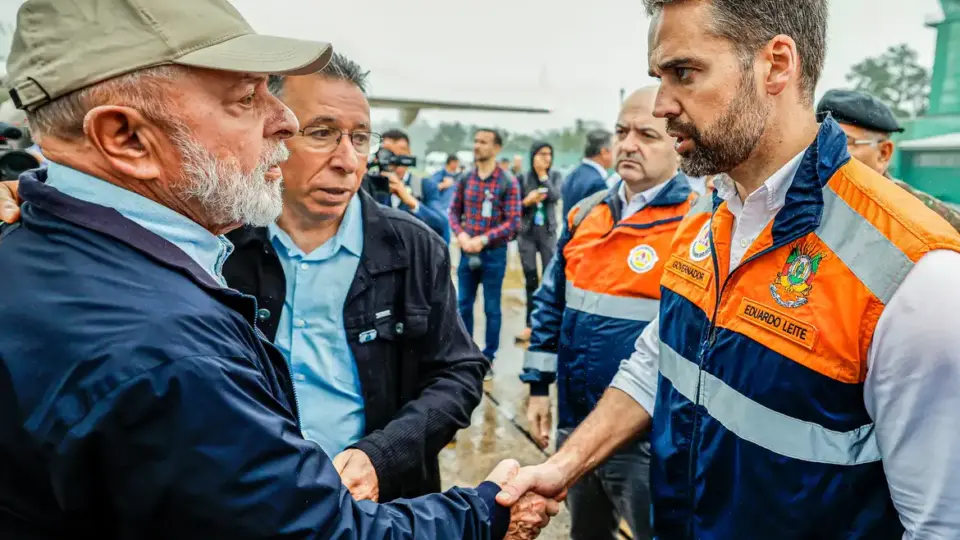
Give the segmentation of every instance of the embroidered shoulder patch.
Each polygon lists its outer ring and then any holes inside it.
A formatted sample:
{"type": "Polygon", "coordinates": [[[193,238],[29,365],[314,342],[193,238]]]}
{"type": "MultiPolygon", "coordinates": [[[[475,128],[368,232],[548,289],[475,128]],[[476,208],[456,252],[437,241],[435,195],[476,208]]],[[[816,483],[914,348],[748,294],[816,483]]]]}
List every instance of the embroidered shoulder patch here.
{"type": "Polygon", "coordinates": [[[820,265],[823,261],[824,255],[808,244],[801,244],[797,243],[792,249],[784,265],[770,286],[771,295],[779,305],[788,308],[795,308],[805,305],[813,288],[813,282],[820,265]]]}

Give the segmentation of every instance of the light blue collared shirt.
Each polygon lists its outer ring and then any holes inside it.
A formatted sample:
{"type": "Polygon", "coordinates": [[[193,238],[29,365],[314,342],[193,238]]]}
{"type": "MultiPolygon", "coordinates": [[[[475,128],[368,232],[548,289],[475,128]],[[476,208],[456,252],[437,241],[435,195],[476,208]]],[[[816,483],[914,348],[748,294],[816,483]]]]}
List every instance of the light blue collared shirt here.
{"type": "Polygon", "coordinates": [[[270,237],[284,270],[286,281],[286,295],[275,342],[290,364],[304,437],[317,443],[331,459],[363,436],[365,427],[364,401],[354,358],[348,344],[343,318],[344,303],[359,264],[363,246],[363,226],[359,196],[355,196],[349,204],[337,234],[310,254],[306,254],[296,246],[288,234],[274,224],[269,226],[270,237]]]}
{"type": "Polygon", "coordinates": [[[68,196],[90,203],[114,209],[124,217],[166,240],[183,251],[222,286],[227,286],[222,274],[223,263],[233,250],[233,245],[224,237],[215,235],[185,216],[152,200],[103,180],[48,160],[48,174],[46,185],[55,189],[68,196]]]}

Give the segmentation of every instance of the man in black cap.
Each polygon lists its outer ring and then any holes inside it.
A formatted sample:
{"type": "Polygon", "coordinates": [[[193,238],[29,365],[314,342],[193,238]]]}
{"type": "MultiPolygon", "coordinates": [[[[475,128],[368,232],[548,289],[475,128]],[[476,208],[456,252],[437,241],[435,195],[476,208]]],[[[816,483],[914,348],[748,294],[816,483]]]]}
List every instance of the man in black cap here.
{"type": "Polygon", "coordinates": [[[847,135],[848,149],[851,155],[868,166],[891,179],[895,183],[921,200],[930,208],[946,219],[954,228],[960,231],[960,213],[934,197],[890,176],[889,165],[894,152],[894,143],[890,138],[891,133],[904,131],[888,107],[878,99],[868,94],[853,90],[835,89],[827,92],[821,100],[816,111],[821,116],[830,113],[847,135]]]}

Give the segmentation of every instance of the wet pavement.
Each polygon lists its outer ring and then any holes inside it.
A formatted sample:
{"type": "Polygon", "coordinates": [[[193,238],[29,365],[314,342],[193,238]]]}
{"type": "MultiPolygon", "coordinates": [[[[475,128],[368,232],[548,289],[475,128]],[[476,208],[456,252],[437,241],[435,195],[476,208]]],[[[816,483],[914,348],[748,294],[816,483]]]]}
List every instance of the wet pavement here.
{"type": "MultiPolygon", "coordinates": [[[[542,463],[548,457],[526,436],[527,423],[525,417],[527,386],[518,379],[523,360],[523,349],[515,343],[514,338],[524,327],[524,290],[515,286],[522,281],[516,259],[512,257],[505,284],[514,287],[503,291],[503,320],[500,347],[494,368],[494,379],[484,384],[485,394],[481,404],[474,412],[471,426],[459,433],[456,441],[440,453],[440,465],[445,489],[454,486],[475,486],[482,482],[490,471],[503,459],[517,459],[523,466],[542,463]]],[[[569,539],[569,516],[564,508],[539,537],[548,540],[569,539]]],[[[476,307],[474,335],[482,348],[484,332],[481,295],[476,307]]]]}

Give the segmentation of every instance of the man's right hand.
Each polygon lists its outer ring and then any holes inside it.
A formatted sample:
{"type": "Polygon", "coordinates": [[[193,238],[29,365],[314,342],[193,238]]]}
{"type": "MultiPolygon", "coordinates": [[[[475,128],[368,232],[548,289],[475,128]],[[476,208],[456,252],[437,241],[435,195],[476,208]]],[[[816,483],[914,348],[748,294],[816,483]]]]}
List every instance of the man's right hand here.
{"type": "Polygon", "coordinates": [[[524,199],[522,202],[524,206],[531,206],[535,204],[539,203],[545,200],[547,196],[546,194],[536,190],[530,192],[524,199]]]}
{"type": "Polygon", "coordinates": [[[18,221],[20,216],[18,192],[18,181],[5,181],[0,183],[0,220],[9,224],[18,221]]]}
{"type": "MultiPolygon", "coordinates": [[[[511,507],[511,520],[505,540],[530,540],[537,537],[542,529],[548,525],[551,517],[555,516],[559,513],[560,507],[559,502],[551,498],[541,496],[535,492],[521,494],[509,504],[503,504],[498,495],[498,501],[501,505],[511,507]]],[[[515,482],[521,470],[519,463],[515,460],[504,460],[488,476],[487,481],[493,482],[503,487],[511,482],[515,482]]]]}
{"type": "Polygon", "coordinates": [[[455,181],[454,177],[447,176],[437,186],[439,191],[444,191],[454,185],[455,181]]]}
{"type": "Polygon", "coordinates": [[[527,418],[532,436],[541,448],[545,448],[549,445],[552,420],[551,405],[549,396],[530,396],[527,406],[527,418]]]}
{"type": "Polygon", "coordinates": [[[532,493],[555,500],[561,500],[565,497],[568,481],[563,472],[554,462],[549,460],[540,465],[525,467],[515,474],[510,481],[503,485],[503,489],[497,497],[497,502],[504,506],[512,506],[527,494],[532,493]]]}

